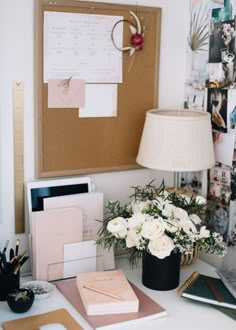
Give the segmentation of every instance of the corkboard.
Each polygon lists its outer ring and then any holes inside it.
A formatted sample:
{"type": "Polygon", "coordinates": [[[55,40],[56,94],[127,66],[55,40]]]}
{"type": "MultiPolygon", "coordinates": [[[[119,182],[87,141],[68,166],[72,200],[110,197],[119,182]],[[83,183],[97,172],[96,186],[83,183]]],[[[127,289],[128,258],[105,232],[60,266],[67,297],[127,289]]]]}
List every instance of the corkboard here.
{"type": "MultiPolygon", "coordinates": [[[[136,163],[136,159],[146,111],[157,106],[158,102],[158,85],[161,12],[160,8],[87,2],[73,1],[53,1],[37,0],[35,4],[35,107],[35,125],[36,177],[50,177],[62,175],[72,175],[133,169],[139,167],[136,163]],[[146,30],[143,50],[136,55],[130,71],[131,58],[128,53],[123,53],[123,82],[118,85],[118,110],[117,117],[108,118],[78,118],[78,109],[47,109],[48,85],[43,82],[43,11],[51,11],[123,16],[125,20],[130,18],[129,10],[134,11],[143,20],[146,30]]],[[[130,35],[129,24],[124,24],[124,46],[129,45],[130,35]]]]}

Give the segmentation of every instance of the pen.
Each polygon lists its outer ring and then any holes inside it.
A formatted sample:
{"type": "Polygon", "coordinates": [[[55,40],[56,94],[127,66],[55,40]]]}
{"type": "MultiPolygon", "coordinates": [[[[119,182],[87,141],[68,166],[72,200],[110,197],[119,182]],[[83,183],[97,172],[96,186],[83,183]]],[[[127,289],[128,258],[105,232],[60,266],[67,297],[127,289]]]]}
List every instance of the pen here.
{"type": "Polygon", "coordinates": [[[23,258],[23,257],[26,253],[28,251],[24,251],[24,252],[18,255],[19,256],[14,256],[10,263],[10,267],[12,272],[15,274],[17,273],[20,268],[21,267],[20,262],[23,258]]]}
{"type": "Polygon", "coordinates": [[[29,256],[23,256],[18,262],[15,266],[13,270],[13,273],[16,274],[17,274],[23,264],[28,260],[29,256]]]}
{"type": "Polygon", "coordinates": [[[5,253],[7,249],[9,242],[9,240],[6,240],[2,253],[5,253]]]}
{"type": "Polygon", "coordinates": [[[100,290],[93,287],[87,286],[85,285],[82,287],[87,289],[101,294],[107,296],[114,298],[114,299],[123,300],[123,298],[113,294],[109,293],[105,291],[100,290]]]}
{"type": "Polygon", "coordinates": [[[4,273],[4,270],[2,264],[2,255],[0,251],[0,272],[3,273],[4,273]]]}
{"type": "Polygon", "coordinates": [[[15,256],[18,256],[19,249],[19,245],[20,241],[18,238],[16,241],[15,256]]]}
{"type": "Polygon", "coordinates": [[[26,254],[27,250],[25,250],[25,251],[17,256],[14,256],[10,261],[11,264],[11,268],[15,266],[24,255],[26,254]]]}
{"type": "Polygon", "coordinates": [[[13,274],[15,274],[15,276],[18,272],[20,268],[20,264],[18,263],[14,269],[13,274]]]}
{"type": "Polygon", "coordinates": [[[27,260],[28,260],[29,256],[25,256],[23,257],[19,260],[19,263],[21,267],[27,260]]]}
{"type": "Polygon", "coordinates": [[[3,272],[6,273],[7,271],[7,266],[6,257],[5,253],[1,253],[1,257],[3,272]]]}
{"type": "Polygon", "coordinates": [[[14,250],[15,249],[11,248],[9,254],[9,260],[11,261],[13,259],[14,255],[14,250]]]}

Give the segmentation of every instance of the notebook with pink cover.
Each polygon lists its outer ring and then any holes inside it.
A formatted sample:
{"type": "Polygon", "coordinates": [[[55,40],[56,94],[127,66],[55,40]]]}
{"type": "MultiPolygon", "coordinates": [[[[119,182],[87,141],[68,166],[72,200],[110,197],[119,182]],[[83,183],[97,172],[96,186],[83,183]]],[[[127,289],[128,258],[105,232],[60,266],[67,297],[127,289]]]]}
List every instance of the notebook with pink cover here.
{"type": "Polygon", "coordinates": [[[58,196],[54,197],[44,198],[43,202],[44,210],[67,207],[76,207],[80,208],[83,212],[83,240],[91,240],[97,238],[97,234],[102,224],[98,220],[102,220],[104,217],[104,194],[101,192],[91,192],[93,193],[88,193],[58,196]]]}
{"type": "Polygon", "coordinates": [[[82,241],[83,225],[83,219],[82,210],[77,207],[72,207],[70,208],[59,208],[50,210],[38,211],[32,213],[32,254],[33,264],[32,275],[33,279],[49,281],[63,278],[63,269],[64,265],[63,261],[64,255],[64,244],[82,241]]]}
{"type": "Polygon", "coordinates": [[[86,311],[87,315],[99,315],[116,314],[134,312],[138,312],[139,303],[138,299],[126,278],[124,274],[121,270],[111,270],[111,271],[79,273],[76,278],[76,282],[84,307],[86,311]]]}
{"type": "Polygon", "coordinates": [[[139,300],[139,312],[104,315],[98,315],[88,316],[84,308],[76,283],[75,279],[68,280],[58,281],[56,284],[57,288],[90,325],[94,329],[98,330],[107,329],[111,326],[113,329],[117,325],[123,325],[132,324],[132,325],[136,323],[140,325],[142,321],[143,322],[149,319],[153,319],[163,317],[167,315],[167,311],[161,306],[153,300],[147,295],[133,284],[129,282],[139,300]]]}

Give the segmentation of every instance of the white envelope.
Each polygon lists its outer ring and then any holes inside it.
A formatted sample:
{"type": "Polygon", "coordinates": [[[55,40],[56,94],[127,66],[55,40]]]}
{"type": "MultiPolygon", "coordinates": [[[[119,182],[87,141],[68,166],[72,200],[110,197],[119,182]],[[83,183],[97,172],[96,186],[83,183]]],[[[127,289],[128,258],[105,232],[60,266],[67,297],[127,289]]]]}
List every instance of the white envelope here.
{"type": "Polygon", "coordinates": [[[97,250],[96,241],[92,240],[88,241],[84,241],[75,243],[65,244],[64,247],[64,278],[73,277],[82,272],[92,272],[97,270],[97,250]]]}

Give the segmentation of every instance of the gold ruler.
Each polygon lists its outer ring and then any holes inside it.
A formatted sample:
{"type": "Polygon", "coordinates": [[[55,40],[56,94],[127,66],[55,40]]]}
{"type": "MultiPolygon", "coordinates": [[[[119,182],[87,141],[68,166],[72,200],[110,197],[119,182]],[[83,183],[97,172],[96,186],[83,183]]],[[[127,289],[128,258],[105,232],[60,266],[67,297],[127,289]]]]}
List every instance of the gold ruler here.
{"type": "Polygon", "coordinates": [[[15,213],[15,232],[16,234],[25,232],[24,213],[24,83],[21,81],[14,81],[13,84],[13,113],[14,135],[14,191],[15,213]]]}

